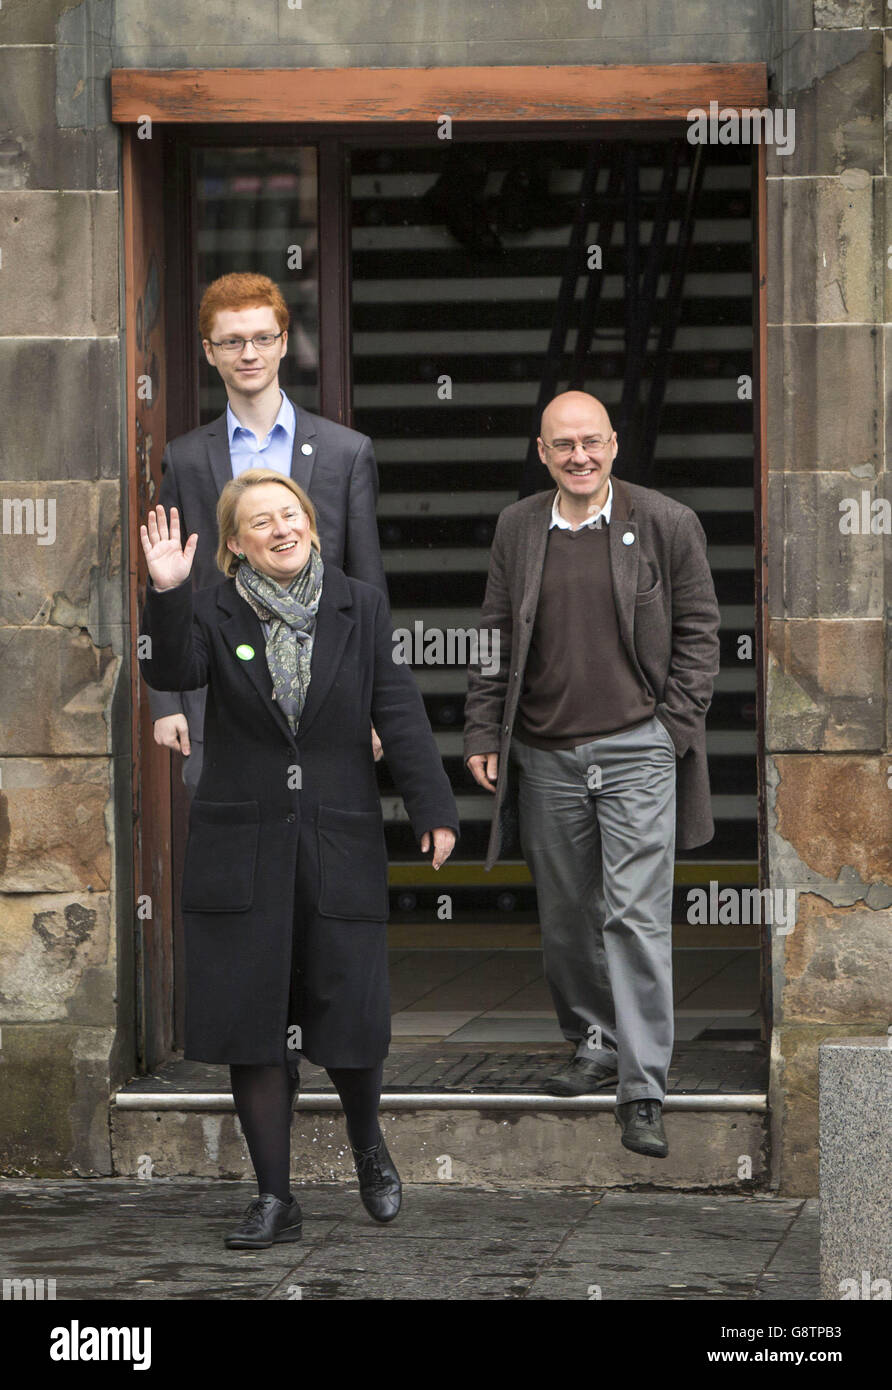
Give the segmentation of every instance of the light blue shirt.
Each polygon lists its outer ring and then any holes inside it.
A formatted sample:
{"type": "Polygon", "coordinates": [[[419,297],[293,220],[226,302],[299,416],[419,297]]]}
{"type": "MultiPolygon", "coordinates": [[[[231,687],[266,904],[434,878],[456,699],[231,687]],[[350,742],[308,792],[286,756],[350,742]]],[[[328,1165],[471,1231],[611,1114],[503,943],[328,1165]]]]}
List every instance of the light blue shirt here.
{"type": "MultiPolygon", "coordinates": [[[[602,520],[609,524],[612,507],[613,494],[612,487],[612,478],[608,478],[608,495],[604,506],[585,521],[577,528],[595,526],[600,528],[602,520]]],[[[559,490],[555,496],[549,528],[556,527],[569,530],[573,529],[571,523],[564,518],[558,509],[560,494],[559,490]]]]}
{"type": "Polygon", "coordinates": [[[262,443],[258,444],[256,436],[252,430],[240,424],[227,401],[226,416],[230,455],[233,477],[237,477],[247,469],[260,467],[272,469],[290,477],[296,420],[296,414],[293,406],[280,387],[281,404],[274,424],[262,443]]]}

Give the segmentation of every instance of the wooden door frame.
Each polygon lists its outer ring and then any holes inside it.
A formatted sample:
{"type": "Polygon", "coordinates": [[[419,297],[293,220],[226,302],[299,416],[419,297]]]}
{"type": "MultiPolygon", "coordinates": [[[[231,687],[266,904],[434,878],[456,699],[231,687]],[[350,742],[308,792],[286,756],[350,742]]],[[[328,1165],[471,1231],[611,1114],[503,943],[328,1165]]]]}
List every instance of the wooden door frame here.
{"type": "MultiPolygon", "coordinates": [[[[606,137],[621,130],[656,134],[661,126],[687,121],[693,109],[767,108],[770,104],[765,63],[723,64],[449,67],[432,68],[164,69],[112,69],[111,77],[112,120],[123,126],[123,217],[128,479],[131,573],[130,617],[136,643],[138,594],[146,582],[144,559],[138,540],[139,511],[148,499],[147,468],[160,483],[160,459],[166,437],[168,403],[162,374],[149,416],[137,388],[147,357],[137,331],[144,272],[152,250],[156,253],[164,219],[157,202],[164,176],[164,140],[154,140],[154,126],[215,127],[214,139],[231,139],[233,126],[251,127],[251,141],[317,140],[329,159],[336,157],[338,137],[356,141],[403,138],[434,131],[447,115],[457,124],[453,138],[528,139],[530,127],[547,125],[549,136],[606,137]],[[148,423],[153,445],[147,458],[144,444],[148,423]]],[[[151,992],[155,1009],[166,985],[165,964],[172,961],[173,894],[170,879],[172,758],[154,745],[142,711],[146,703],[135,659],[131,670],[135,893],[151,892],[158,912],[152,938],[157,948],[164,931],[169,935],[151,992]],[[149,788],[158,814],[145,823],[141,815],[149,788]]],[[[754,403],[756,590],[755,616],[759,864],[761,886],[768,880],[764,753],[767,542],[763,522],[766,512],[766,165],[764,145],[759,145],[754,167],[754,403]]],[[[161,284],[169,314],[178,304],[175,380],[188,371],[190,326],[181,315],[192,296],[184,293],[183,266],[170,259],[171,285],[161,284]]],[[[331,325],[343,324],[323,347],[344,363],[349,281],[328,277],[339,300],[325,317],[331,325]]],[[[342,366],[340,380],[321,408],[333,418],[350,423],[350,371],[342,366]]],[[[138,1059],[149,1070],[173,1038],[172,1018],[138,1059]]],[[[763,939],[763,1026],[771,1020],[769,947],[763,939]]],[[[349,268],[343,228],[325,255],[349,268]]],[[[177,839],[184,828],[175,814],[172,833],[177,839]]]]}
{"type": "Polygon", "coordinates": [[[173,1010],[168,1006],[174,987],[170,865],[172,842],[169,757],[153,744],[151,720],[141,717],[148,704],[145,686],[140,681],[136,650],[140,604],[145,592],[147,573],[138,531],[146,510],[156,500],[161,458],[166,441],[166,303],[163,225],[156,213],[162,197],[163,157],[158,142],[139,142],[133,126],[123,132],[124,289],[127,421],[127,507],[129,571],[129,614],[132,636],[131,691],[132,840],[135,944],[135,971],[136,1065],[147,1072],[164,1059],[173,1044],[173,1010]],[[147,805],[153,809],[150,818],[144,815],[147,805]]]}
{"type": "Polygon", "coordinates": [[[716,100],[722,108],[762,106],[768,104],[767,71],[765,63],[724,64],[539,66],[475,66],[427,68],[163,69],[113,69],[111,73],[112,120],[116,122],[187,122],[340,124],[369,121],[438,123],[446,114],[454,121],[494,122],[684,120],[692,109],[716,100]]]}

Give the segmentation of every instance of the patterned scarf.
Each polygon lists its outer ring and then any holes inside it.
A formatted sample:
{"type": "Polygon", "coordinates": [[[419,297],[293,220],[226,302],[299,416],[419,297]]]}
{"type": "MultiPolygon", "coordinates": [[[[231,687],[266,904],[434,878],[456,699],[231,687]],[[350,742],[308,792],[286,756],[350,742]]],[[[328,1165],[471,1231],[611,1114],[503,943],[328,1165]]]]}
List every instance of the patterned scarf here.
{"type": "Polygon", "coordinates": [[[322,589],[323,563],[318,551],[311,546],[308,562],[283,591],[276,582],[258,571],[246,560],[241,561],[235,576],[236,590],[249,604],[262,622],[271,622],[271,627],[266,642],[266,658],[274,688],[273,698],[277,700],[294,733],[304,706],[309,682],[316,617],[322,589]]]}

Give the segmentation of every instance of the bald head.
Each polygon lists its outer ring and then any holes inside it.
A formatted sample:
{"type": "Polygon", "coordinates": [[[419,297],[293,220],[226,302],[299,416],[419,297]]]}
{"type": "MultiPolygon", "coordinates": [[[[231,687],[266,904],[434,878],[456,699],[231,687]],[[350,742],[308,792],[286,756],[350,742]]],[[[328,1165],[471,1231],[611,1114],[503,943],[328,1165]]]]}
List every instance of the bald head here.
{"type": "Polygon", "coordinates": [[[595,396],[579,391],[568,391],[555,396],[542,411],[541,435],[537,441],[539,456],[558,488],[560,513],[568,520],[582,521],[603,507],[609,494],[612,466],[618,450],[618,442],[605,406],[595,396]]]}
{"type": "Polygon", "coordinates": [[[609,415],[604,404],[591,394],[574,390],[561,393],[552,399],[543,410],[540,425],[541,437],[547,441],[560,436],[571,437],[575,434],[600,434],[603,438],[612,435],[612,426],[609,415]]]}

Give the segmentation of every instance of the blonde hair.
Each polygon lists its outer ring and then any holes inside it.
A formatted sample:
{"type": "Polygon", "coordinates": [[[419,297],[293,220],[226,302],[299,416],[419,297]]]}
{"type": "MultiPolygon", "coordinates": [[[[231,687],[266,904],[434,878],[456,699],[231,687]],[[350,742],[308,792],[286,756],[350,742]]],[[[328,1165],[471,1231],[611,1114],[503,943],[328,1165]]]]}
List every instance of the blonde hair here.
{"type": "Polygon", "coordinates": [[[238,530],[237,514],[241,499],[250,488],[267,483],[276,483],[284,486],[292,492],[309,518],[311,544],[321,555],[321,546],[317,529],[315,508],[307,493],[290,477],[271,469],[255,468],[246,471],[226,483],[219,497],[216,510],[218,531],[217,567],[229,578],[234,576],[240,563],[237,556],[228,546],[228,540],[235,537],[238,530]]]}

